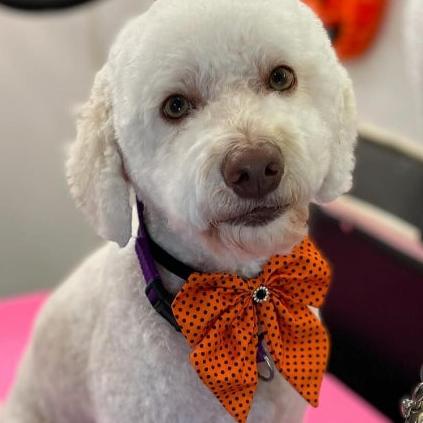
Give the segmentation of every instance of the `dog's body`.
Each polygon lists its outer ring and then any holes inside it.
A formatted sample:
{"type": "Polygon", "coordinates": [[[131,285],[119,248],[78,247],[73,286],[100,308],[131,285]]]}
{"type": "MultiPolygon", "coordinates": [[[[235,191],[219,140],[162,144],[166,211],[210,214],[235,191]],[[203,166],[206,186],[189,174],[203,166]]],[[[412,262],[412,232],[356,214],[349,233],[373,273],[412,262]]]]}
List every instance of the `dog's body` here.
{"type": "MultiPolygon", "coordinates": [[[[178,259],[204,271],[236,272],[247,278],[257,274],[270,255],[288,253],[306,234],[309,202],[332,200],[350,188],[355,138],[355,111],[351,83],[336,58],[322,26],[311,12],[296,0],[158,0],[148,13],[130,23],[119,37],[104,68],[98,74],[90,100],[84,108],[68,167],[69,182],[75,199],[101,235],[125,247],[108,244],[86,261],[52,296],[42,312],[16,384],[1,416],[1,423],[92,423],[231,422],[232,418],[200,380],[188,362],[189,344],[149,305],[131,237],[131,190],[146,204],[146,222],[153,239],[178,259]]],[[[259,382],[249,422],[300,422],[307,403],[278,373],[272,383],[259,382]]],[[[159,268],[167,290],[177,292],[184,282],[159,268]]]]}
{"type": "MultiPolygon", "coordinates": [[[[185,423],[233,422],[232,418],[213,395],[202,383],[188,361],[189,348],[186,341],[153,309],[143,293],[143,283],[131,241],[123,250],[113,245],[107,245],[93,255],[52,297],[39,319],[35,341],[25,358],[4,423],[86,423],[90,422],[109,423],[156,423],[160,422],[185,423]]],[[[300,421],[307,404],[279,375],[273,382],[259,384],[250,418],[254,422],[300,421]]]]}

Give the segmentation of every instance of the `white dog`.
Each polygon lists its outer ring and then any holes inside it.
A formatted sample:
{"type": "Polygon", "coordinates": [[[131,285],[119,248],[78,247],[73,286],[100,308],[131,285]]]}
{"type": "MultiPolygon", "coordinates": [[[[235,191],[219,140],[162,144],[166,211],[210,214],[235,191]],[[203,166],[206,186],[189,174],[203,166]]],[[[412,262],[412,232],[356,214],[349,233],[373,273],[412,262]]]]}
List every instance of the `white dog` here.
{"type": "MultiPolygon", "coordinates": [[[[10,397],[3,410],[1,423],[194,423],[229,422],[234,421],[198,377],[188,361],[189,345],[151,306],[144,293],[144,284],[131,237],[131,191],[145,203],[147,226],[152,238],[175,258],[200,270],[236,272],[246,278],[257,274],[270,255],[287,253],[306,236],[309,203],[332,201],[351,187],[355,138],[355,108],[351,82],[336,57],[321,22],[298,0],[158,0],[147,13],[131,21],[117,38],[107,62],[96,78],[89,102],[84,106],[67,168],[72,194],[100,235],[119,244],[109,243],[94,254],[53,294],[40,315],[33,338],[10,397]]],[[[248,422],[300,422],[307,404],[278,373],[272,382],[259,382],[248,422]]],[[[183,281],[159,267],[166,289],[176,293],[183,281]]]]}

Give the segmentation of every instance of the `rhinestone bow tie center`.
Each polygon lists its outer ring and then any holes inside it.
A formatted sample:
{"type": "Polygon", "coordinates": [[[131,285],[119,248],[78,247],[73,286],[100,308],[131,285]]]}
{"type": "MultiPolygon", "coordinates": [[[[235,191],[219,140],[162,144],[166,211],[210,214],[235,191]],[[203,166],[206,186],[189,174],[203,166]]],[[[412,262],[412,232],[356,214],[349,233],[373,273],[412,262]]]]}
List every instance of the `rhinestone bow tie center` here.
{"type": "Polygon", "coordinates": [[[262,303],[268,301],[270,296],[270,292],[268,288],[264,286],[261,286],[254,290],[253,294],[253,298],[254,302],[258,303],[262,303]]]}

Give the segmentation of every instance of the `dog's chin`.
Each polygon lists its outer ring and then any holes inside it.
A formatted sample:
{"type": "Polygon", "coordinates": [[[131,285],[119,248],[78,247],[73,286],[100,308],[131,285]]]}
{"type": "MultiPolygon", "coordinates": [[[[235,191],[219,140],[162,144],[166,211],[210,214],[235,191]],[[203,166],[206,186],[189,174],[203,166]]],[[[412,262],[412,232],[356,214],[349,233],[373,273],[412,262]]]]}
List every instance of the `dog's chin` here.
{"type": "Polygon", "coordinates": [[[209,233],[209,241],[216,253],[223,256],[232,255],[241,260],[250,260],[266,258],[276,254],[286,254],[305,237],[307,231],[308,207],[259,207],[246,214],[238,215],[222,221],[211,229],[209,233]]]}
{"type": "Polygon", "coordinates": [[[221,222],[227,224],[236,226],[253,227],[262,227],[266,226],[270,224],[282,216],[283,213],[287,210],[288,206],[278,206],[268,207],[264,206],[262,207],[257,207],[245,213],[233,216],[221,222]]]}

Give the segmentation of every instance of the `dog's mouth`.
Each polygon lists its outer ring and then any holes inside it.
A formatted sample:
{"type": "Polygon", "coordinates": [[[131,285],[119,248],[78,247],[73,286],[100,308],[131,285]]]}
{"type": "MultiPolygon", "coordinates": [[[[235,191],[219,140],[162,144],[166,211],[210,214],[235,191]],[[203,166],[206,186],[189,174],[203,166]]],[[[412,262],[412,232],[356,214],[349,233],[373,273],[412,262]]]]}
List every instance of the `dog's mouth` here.
{"type": "Polygon", "coordinates": [[[273,206],[269,207],[263,206],[254,208],[249,211],[229,218],[220,222],[233,225],[240,225],[252,227],[257,227],[266,225],[270,223],[278,218],[285,212],[289,205],[284,206],[273,206]]]}

